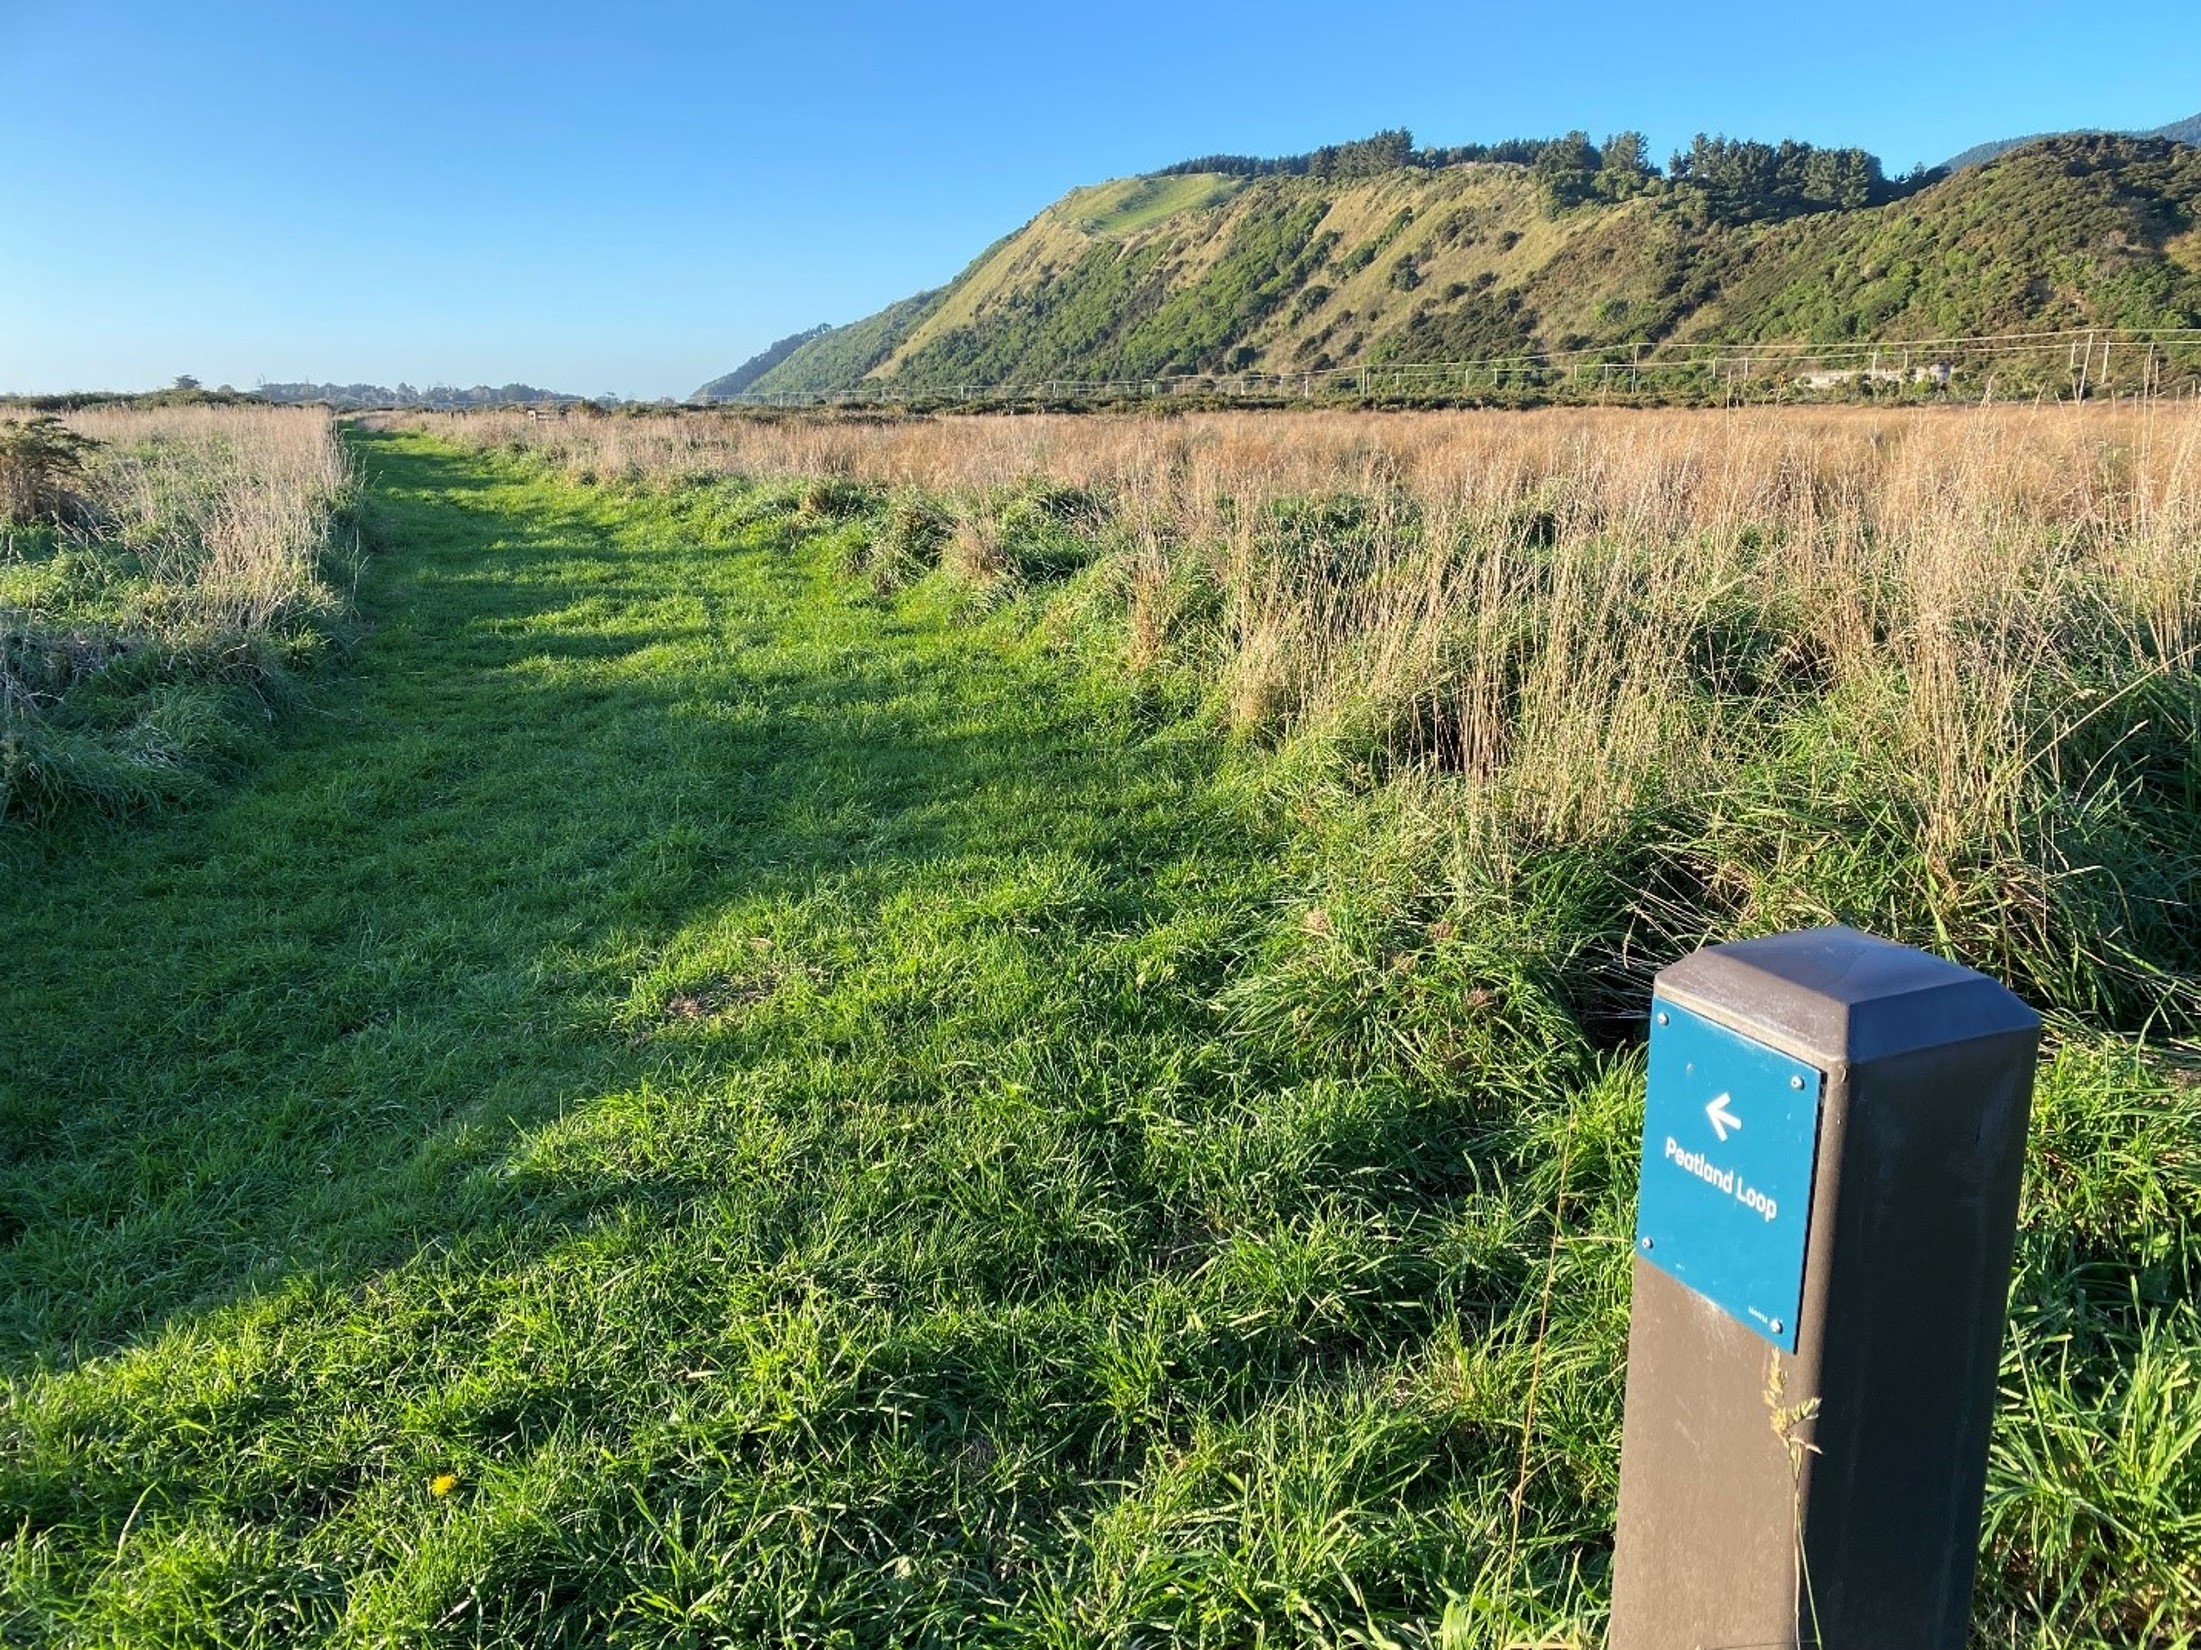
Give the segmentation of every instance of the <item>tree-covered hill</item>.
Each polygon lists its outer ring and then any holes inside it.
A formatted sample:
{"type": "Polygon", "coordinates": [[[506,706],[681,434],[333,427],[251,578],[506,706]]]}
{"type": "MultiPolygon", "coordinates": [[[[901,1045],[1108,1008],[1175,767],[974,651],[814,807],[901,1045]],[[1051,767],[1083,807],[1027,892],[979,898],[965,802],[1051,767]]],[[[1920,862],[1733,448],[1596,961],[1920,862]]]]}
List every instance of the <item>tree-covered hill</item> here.
{"type": "Polygon", "coordinates": [[[862,320],[819,332],[761,373],[739,391],[718,391],[719,379],[702,387],[693,399],[734,398],[735,394],[828,394],[857,384],[887,359],[906,336],[931,313],[948,289],[943,288],[917,294],[862,320]]]}
{"type": "Polygon", "coordinates": [[[2112,133],[2105,130],[2072,131],[2050,134],[2032,134],[2022,137],[1996,140],[1974,145],[1943,163],[1940,170],[1950,172],[1981,164],[2021,147],[2055,138],[2068,138],[2088,136],[2129,136],[2162,137],[2190,144],[2201,143],[2201,113],[2191,117],[2139,132],[2112,133]]]}
{"type": "Polygon", "coordinates": [[[1957,176],[1912,200],[1870,213],[1824,215],[1791,223],[1768,235],[1695,322],[1708,336],[1812,339],[1934,337],[2085,327],[2176,327],[2201,325],[2201,235],[2194,230],[2201,201],[2201,149],[2160,140],[2084,137],[2034,145],[1957,176]]]}
{"type": "Polygon", "coordinates": [[[1865,152],[1702,137],[1658,171],[1635,134],[1424,151],[1402,132],[1277,161],[1215,155],[1149,176],[1074,191],[980,256],[950,285],[800,343],[746,386],[749,395],[833,393],[869,383],[915,388],[1248,371],[1316,372],[1360,364],[1481,360],[1516,353],[1697,342],[1927,338],[2071,326],[2201,327],[2201,150],[2164,138],[2047,138],[1962,172],[1890,180],[1865,152]]]}
{"type": "Polygon", "coordinates": [[[751,358],[734,371],[709,382],[696,391],[690,399],[705,402],[734,399],[803,345],[834,329],[828,323],[782,338],[751,358]]]}

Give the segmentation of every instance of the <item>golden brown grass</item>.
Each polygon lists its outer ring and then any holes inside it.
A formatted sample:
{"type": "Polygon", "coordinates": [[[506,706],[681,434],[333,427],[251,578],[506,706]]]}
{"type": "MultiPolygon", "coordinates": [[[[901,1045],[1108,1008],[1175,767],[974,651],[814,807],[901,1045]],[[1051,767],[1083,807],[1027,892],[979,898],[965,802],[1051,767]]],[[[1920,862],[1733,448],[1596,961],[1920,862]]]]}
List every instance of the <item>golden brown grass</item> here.
{"type": "Polygon", "coordinates": [[[264,632],[290,618],[327,609],[339,598],[328,580],[333,523],[355,486],[352,470],[330,415],[320,409],[210,407],[93,408],[68,415],[69,425],[100,443],[88,463],[87,491],[101,536],[128,548],[139,560],[150,608],[191,626],[245,633],[264,632]]]}
{"type": "MultiPolygon", "coordinates": [[[[1766,808],[1867,817],[1913,868],[1932,933],[1968,910],[2015,944],[2035,943],[2076,864],[2072,821],[2118,783],[2119,741],[2172,735],[2158,689],[2190,690],[2201,631],[2201,414],[2189,405],[2126,404],[2110,409],[1214,413],[1171,418],[1067,416],[766,421],[727,415],[531,422],[505,415],[445,417],[435,427],[468,445],[516,448],[594,478],[824,478],[945,498],[958,521],[946,560],[968,579],[999,575],[1001,501],[1041,481],[1090,494],[1103,552],[1089,579],[1111,592],[1132,666],[1190,670],[1231,724],[1252,733],[1329,739],[1379,765],[1459,776],[1444,803],[1452,829],[1497,851],[1640,838],[1647,810],[1727,801],[1700,825],[1751,839],[1773,863],[1819,851],[1795,816],[1767,834],[1766,808]]],[[[1714,854],[1697,895],[1745,926],[1830,914],[1789,875],[1740,875],[1714,854]]]]}
{"type": "MultiPolygon", "coordinates": [[[[473,445],[516,445],[597,477],[729,474],[760,478],[834,476],[978,499],[1038,476],[1102,494],[1135,550],[1126,565],[1134,654],[1151,661],[1171,624],[1168,569],[1195,558],[1226,593],[1232,702],[1246,725],[1438,696],[1467,767],[1494,774],[1524,745],[1541,756],[1515,773],[1522,802],[1561,832],[1624,804],[1645,765],[1695,764],[1722,732],[1678,715],[1687,645],[1716,608],[1777,628],[1787,652],[1772,663],[1873,700],[1896,678],[1905,691],[1868,708],[1932,798],[1936,833],[1965,834],[2011,807],[2026,684],[2072,645],[2112,644],[2173,670],[2193,660],[2201,519],[2201,414],[2176,411],[2008,410],[1941,413],[1851,411],[1213,414],[1165,420],[1063,416],[770,423],[725,416],[530,423],[506,414],[443,419],[439,427],[473,445]],[[1363,505],[1347,529],[1361,562],[1351,577],[1313,579],[1274,553],[1275,503],[1344,497],[1363,505]]],[[[964,555],[985,566],[983,514],[964,523],[964,555]]]]}
{"type": "Polygon", "coordinates": [[[345,526],[356,480],[333,421],[324,411],[188,406],[90,409],[69,414],[66,424],[89,439],[62,506],[0,536],[0,816],[49,816],[79,802],[117,813],[190,792],[235,746],[238,724],[258,719],[272,689],[321,642],[327,621],[343,609],[356,542],[345,526]]]}

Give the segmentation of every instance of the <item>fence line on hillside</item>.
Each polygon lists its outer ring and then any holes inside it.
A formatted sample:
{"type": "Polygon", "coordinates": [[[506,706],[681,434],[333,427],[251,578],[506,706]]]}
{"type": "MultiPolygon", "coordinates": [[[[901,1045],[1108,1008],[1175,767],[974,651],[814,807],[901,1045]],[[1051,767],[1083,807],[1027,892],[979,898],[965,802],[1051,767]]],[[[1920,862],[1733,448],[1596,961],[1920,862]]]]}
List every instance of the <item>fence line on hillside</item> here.
{"type": "Polygon", "coordinates": [[[882,380],[839,391],[743,393],[714,404],[757,407],[904,406],[1041,403],[1124,403],[1190,397],[1271,402],[1468,399],[1490,393],[1605,400],[1685,389],[1732,399],[1799,399],[1844,390],[1881,394],[1891,389],[1983,399],[2092,399],[2107,395],[2152,395],[2201,386],[2201,328],[2092,327],[1934,338],[1859,340],[1836,343],[1676,343],[1578,347],[1445,362],[1370,363],[1293,370],[1163,374],[1139,377],[1069,378],[919,386],[882,380]]]}

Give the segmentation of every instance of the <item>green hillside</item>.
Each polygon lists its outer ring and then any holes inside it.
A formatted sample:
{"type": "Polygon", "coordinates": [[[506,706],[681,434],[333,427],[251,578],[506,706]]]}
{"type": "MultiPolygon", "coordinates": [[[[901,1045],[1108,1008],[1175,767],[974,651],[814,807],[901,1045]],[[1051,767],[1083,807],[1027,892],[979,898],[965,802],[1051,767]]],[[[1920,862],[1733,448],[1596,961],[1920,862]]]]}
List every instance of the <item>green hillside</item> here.
{"type": "Polygon", "coordinates": [[[2021,147],[2050,139],[2095,135],[2118,135],[2168,138],[2189,144],[2201,141],[2201,113],[2193,116],[2139,132],[2112,133],[2104,129],[2029,134],[2023,137],[1995,140],[1975,145],[1944,161],[1940,170],[1953,173],[1964,168],[1981,164],[2021,147]]]}
{"type": "Polygon", "coordinates": [[[806,344],[834,330],[830,325],[822,325],[779,339],[735,370],[703,385],[691,396],[691,400],[705,402],[734,399],[750,388],[756,381],[806,344]]]}
{"type": "Polygon", "coordinates": [[[750,383],[747,392],[752,395],[830,393],[860,382],[890,355],[906,335],[930,313],[948,289],[916,294],[858,322],[821,332],[750,383]]]}
{"type": "Polygon", "coordinates": [[[2194,230],[2201,199],[2201,150],[2161,141],[2088,137],[2035,146],[1957,176],[1913,198],[1870,212],[1827,214],[1781,226],[1755,245],[1696,322],[1705,334],[1751,339],[1949,336],[2082,326],[2174,327],[2201,324],[2201,237],[2194,230]]]}
{"type": "Polygon", "coordinates": [[[1077,190],[981,255],[952,284],[806,342],[753,382],[753,393],[830,393],[872,383],[916,388],[1241,371],[1310,372],[1363,364],[1471,360],[1515,353],[1697,342],[1927,338],[2066,326],[2201,326],[2201,151],[2166,139],[2092,136],[2043,141],[1937,181],[1885,182],[1868,156],[1845,178],[1858,154],[1701,140],[1670,176],[1616,163],[1581,140],[1515,147],[1539,158],[1432,164],[1428,154],[1351,176],[1282,171],[1178,173],[1077,190]]]}

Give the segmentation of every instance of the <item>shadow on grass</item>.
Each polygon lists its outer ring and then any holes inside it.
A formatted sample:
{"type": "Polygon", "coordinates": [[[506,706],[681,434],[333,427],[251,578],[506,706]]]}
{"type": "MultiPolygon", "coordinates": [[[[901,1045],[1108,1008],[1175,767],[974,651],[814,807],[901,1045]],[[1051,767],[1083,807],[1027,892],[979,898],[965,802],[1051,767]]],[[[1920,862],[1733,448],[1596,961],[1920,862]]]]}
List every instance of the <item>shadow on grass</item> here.
{"type": "MultiPolygon", "coordinates": [[[[935,1621],[1065,1584],[1078,1521],[1216,1425],[1274,1425],[1336,1494],[1409,1521],[1518,1451],[1504,1427],[1432,1437],[1426,1409],[1380,1402],[1347,1471],[1328,1456],[1322,1405],[1450,1314],[1471,1327],[1503,1318],[1524,1282],[1502,1242],[1440,1290],[1427,1243],[1406,1240],[1462,1173],[1460,1105],[1327,1078],[1273,1084],[1222,1043],[1213,999],[1277,906],[1270,842],[1218,789],[1215,744],[1150,727],[1118,687],[925,609],[854,601],[818,552],[760,528],[735,545],[696,526],[710,502],[590,497],[407,438],[365,437],[361,446],[391,543],[361,591],[370,638],[243,784],[199,811],[72,839],[13,839],[0,988],[0,1351],[18,1394],[18,1449],[0,1490],[25,1539],[54,1540],[59,1593],[84,1598],[131,1528],[280,1531],[281,1551],[206,1560],[223,1593],[329,1621],[342,1596],[299,1552],[333,1522],[366,1520],[384,1551],[442,1552],[417,1487],[451,1464],[515,1514],[473,1559],[473,1610],[536,1642],[581,1641],[679,1559],[662,1519],[689,1518],[747,1631],[780,1618],[935,1621]],[[861,1505],[828,1552],[767,1537],[808,1504],[861,1505]],[[922,1599],[893,1565],[928,1554],[922,1599]]],[[[1394,1602],[1442,1552],[1354,1564],[1394,1602]]],[[[1341,1559],[1309,1549],[1305,1586],[1340,1599],[1341,1559]]],[[[355,1583],[403,1564],[344,1559],[355,1583]]]]}
{"type": "MultiPolygon", "coordinates": [[[[524,1199],[459,1195],[503,1159],[514,1133],[691,1061],[614,1022],[634,976],[684,931],[723,908],[799,901],[832,884],[842,911],[996,869],[1005,856],[1065,851],[1091,859],[1109,891],[1091,919],[1135,926],[1152,916],[1143,874],[1173,849],[1156,832],[1204,778],[1190,746],[1130,748],[1051,669],[950,642],[924,654],[886,644],[794,557],[765,556],[766,603],[725,585],[729,550],[682,539],[675,517],[647,548],[622,546],[611,509],[556,508],[561,491],[539,487],[514,511],[512,479],[457,456],[369,436],[364,455],[394,542],[361,591],[371,633],[348,680],[325,686],[265,764],[217,801],[190,813],[58,839],[16,836],[0,939],[11,959],[0,1045],[6,1361],[63,1368],[308,1268],[352,1276],[426,1245],[459,1246],[523,1212],[524,1199]],[[746,658],[812,622],[825,628],[794,657],[746,658]],[[1106,817],[1110,798],[1154,791],[1136,818],[1106,817]]],[[[1176,824],[1229,853],[1190,806],[1176,824]]]]}
{"type": "MultiPolygon", "coordinates": [[[[1152,725],[1115,688],[927,606],[851,600],[817,547],[762,523],[736,543],[712,523],[726,496],[599,498],[390,437],[363,443],[396,546],[369,577],[370,642],[243,785],[198,812],[112,832],[0,839],[0,1360],[0,1640],[458,1643],[622,1642],[1061,1643],[1337,1641],[1384,1620],[1433,1630],[1432,1601],[1486,1597],[1512,1637],[1582,1641],[1523,1629],[1508,1592],[1597,1615],[1610,1519],[1640,1074],[1584,1054],[1551,1005],[1373,946],[1296,980],[1263,949],[1288,900],[1257,817],[1233,807],[1213,742],[1152,725]],[[1401,962],[1416,968],[1413,1005],[1462,1035],[1421,1083],[1345,1036],[1401,962]]],[[[2184,1203],[2164,1194],[2145,1267],[2125,1267],[2117,1241],[2186,1136],[2149,1120],[2177,1107],[2103,1069],[2130,1119],[2067,1099],[2056,1161],[2116,1167],[2029,1233],[2030,1312],[2063,1345],[2099,1304],[2185,1310],[2184,1203]]],[[[2005,1590],[2028,1599],[2036,1570],[2021,1551],[2005,1590]]]]}

